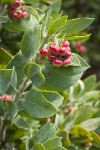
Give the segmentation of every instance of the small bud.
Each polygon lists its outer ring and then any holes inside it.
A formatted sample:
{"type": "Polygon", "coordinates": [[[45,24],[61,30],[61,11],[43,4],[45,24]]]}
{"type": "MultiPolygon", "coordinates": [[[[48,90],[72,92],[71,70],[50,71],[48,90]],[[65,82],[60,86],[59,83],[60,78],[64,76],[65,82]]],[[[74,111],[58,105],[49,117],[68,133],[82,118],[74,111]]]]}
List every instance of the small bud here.
{"type": "Polygon", "coordinates": [[[63,62],[63,66],[67,67],[71,62],[71,58],[67,58],[69,59],[65,59],[63,62]]]}
{"type": "Polygon", "coordinates": [[[69,47],[70,43],[70,42],[66,40],[67,41],[63,41],[62,43],[62,47],[69,47]]]}
{"type": "Polygon", "coordinates": [[[51,45],[49,48],[49,49],[52,55],[53,54],[57,54],[58,52],[58,47],[54,45],[51,45]]]}
{"type": "Polygon", "coordinates": [[[16,7],[12,5],[8,5],[7,8],[7,9],[9,12],[13,12],[16,11],[16,7]]]}
{"type": "Polygon", "coordinates": [[[5,100],[12,100],[12,95],[4,95],[0,97],[2,98],[0,99],[5,100]]]}
{"type": "Polygon", "coordinates": [[[4,99],[8,100],[12,100],[12,95],[6,95],[6,98],[4,99]]]}
{"type": "Polygon", "coordinates": [[[13,4],[15,7],[19,7],[21,4],[19,0],[15,0],[13,4]]]}
{"type": "Polygon", "coordinates": [[[68,106],[68,113],[72,112],[73,108],[71,105],[69,108],[68,106]]]}
{"type": "Polygon", "coordinates": [[[53,61],[53,65],[59,67],[61,66],[63,62],[61,61],[63,60],[54,59],[53,61]]]}
{"type": "Polygon", "coordinates": [[[66,51],[66,58],[72,57],[70,56],[72,55],[71,51],[66,51]]]}
{"type": "Polygon", "coordinates": [[[52,55],[51,56],[50,54],[49,59],[52,60],[56,59],[56,56],[52,55]]]}
{"type": "Polygon", "coordinates": [[[92,142],[88,142],[90,143],[86,143],[85,146],[88,147],[92,147],[93,146],[92,142]]]}
{"type": "Polygon", "coordinates": [[[26,12],[26,9],[22,7],[20,8],[21,12],[26,12]]]}
{"type": "Polygon", "coordinates": [[[16,13],[11,13],[10,16],[12,18],[17,19],[21,18],[21,15],[20,14],[15,12],[16,13]]]}
{"type": "Polygon", "coordinates": [[[24,18],[28,17],[28,13],[26,12],[22,12],[21,15],[22,18],[24,18]]]}
{"type": "Polygon", "coordinates": [[[41,49],[40,52],[41,55],[46,55],[46,57],[49,53],[50,52],[46,49],[41,49]]]}
{"type": "Polygon", "coordinates": [[[65,47],[61,47],[58,52],[59,52],[60,55],[65,55],[67,50],[67,48],[65,47]]]}
{"type": "Polygon", "coordinates": [[[83,53],[85,51],[85,47],[81,44],[80,43],[76,43],[75,45],[75,49],[76,48],[78,52],[83,53]]]}

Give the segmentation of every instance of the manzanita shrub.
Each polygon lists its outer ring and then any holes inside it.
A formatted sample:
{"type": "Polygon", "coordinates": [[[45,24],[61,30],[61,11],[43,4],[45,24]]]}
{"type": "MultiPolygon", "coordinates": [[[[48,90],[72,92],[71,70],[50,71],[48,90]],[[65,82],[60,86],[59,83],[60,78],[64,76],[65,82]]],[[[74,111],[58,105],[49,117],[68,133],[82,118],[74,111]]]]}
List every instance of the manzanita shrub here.
{"type": "MultiPolygon", "coordinates": [[[[70,150],[96,150],[100,148],[100,141],[99,132],[100,121],[99,108],[100,104],[98,100],[100,97],[99,86],[96,82],[95,76],[92,76],[83,81],[80,80],[83,74],[90,66],[86,63],[84,59],[77,54],[71,52],[70,41],[72,40],[86,38],[79,36],[79,33],[88,27],[93,22],[93,18],[80,18],[68,20],[68,16],[62,16],[62,13],[55,15],[52,14],[52,8],[47,11],[46,13],[37,8],[33,7],[34,2],[30,0],[29,1],[9,0],[1,0],[0,9],[1,9],[0,20],[0,24],[2,24],[2,29],[1,33],[6,31],[13,35],[21,34],[20,48],[16,55],[13,57],[1,43],[0,48],[0,59],[1,57],[0,72],[0,149],[3,150],[70,150]]],[[[1,36],[1,42],[3,39],[1,34],[1,36]]]]}

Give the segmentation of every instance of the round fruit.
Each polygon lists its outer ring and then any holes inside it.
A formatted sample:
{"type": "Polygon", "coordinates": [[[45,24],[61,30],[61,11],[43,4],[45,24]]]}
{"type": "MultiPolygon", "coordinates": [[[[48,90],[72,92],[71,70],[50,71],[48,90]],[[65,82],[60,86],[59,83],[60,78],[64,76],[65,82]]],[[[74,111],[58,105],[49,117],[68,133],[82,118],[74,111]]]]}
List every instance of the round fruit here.
{"type": "Polygon", "coordinates": [[[40,52],[41,55],[48,55],[49,53],[50,52],[46,49],[41,49],[40,52]]]}
{"type": "Polygon", "coordinates": [[[59,67],[63,64],[62,60],[54,59],[53,61],[53,65],[59,67]]]}
{"type": "Polygon", "coordinates": [[[58,47],[54,45],[51,45],[49,48],[51,54],[55,54],[58,53],[58,47]]]}
{"type": "Polygon", "coordinates": [[[70,44],[70,42],[66,40],[62,42],[62,47],[68,47],[70,44]]]}
{"type": "Polygon", "coordinates": [[[60,55],[62,55],[66,54],[67,48],[65,47],[61,47],[58,52],[59,52],[60,55]]]}
{"type": "Polygon", "coordinates": [[[21,4],[19,0],[15,0],[13,4],[15,7],[19,7],[21,4]]]}
{"type": "Polygon", "coordinates": [[[71,62],[71,58],[67,58],[69,59],[65,59],[63,62],[63,66],[67,67],[71,62]]]}

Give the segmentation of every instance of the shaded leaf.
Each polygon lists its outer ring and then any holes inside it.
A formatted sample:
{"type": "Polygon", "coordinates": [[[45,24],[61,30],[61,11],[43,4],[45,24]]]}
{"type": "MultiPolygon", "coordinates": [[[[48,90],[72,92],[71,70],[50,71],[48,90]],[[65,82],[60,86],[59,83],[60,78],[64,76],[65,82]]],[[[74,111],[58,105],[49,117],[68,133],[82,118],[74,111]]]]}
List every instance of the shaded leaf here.
{"type": "Polygon", "coordinates": [[[57,108],[52,105],[52,103],[51,103],[45,99],[45,98],[41,93],[41,92],[35,89],[30,90],[27,94],[26,93],[25,99],[22,100],[22,105],[27,113],[32,116],[38,118],[44,118],[52,116],[58,111],[57,108]]]}
{"type": "Polygon", "coordinates": [[[43,144],[44,143],[49,139],[53,138],[55,136],[55,132],[56,132],[55,126],[53,126],[53,124],[48,123],[44,125],[43,125],[36,134],[36,136],[35,134],[33,141],[34,139],[34,143],[35,143],[39,142],[43,144]]]}
{"type": "Polygon", "coordinates": [[[25,33],[22,40],[21,45],[21,49],[22,53],[26,58],[31,59],[35,56],[36,52],[39,48],[41,39],[41,33],[39,23],[37,19],[33,16],[31,15],[29,23],[25,33]]]}

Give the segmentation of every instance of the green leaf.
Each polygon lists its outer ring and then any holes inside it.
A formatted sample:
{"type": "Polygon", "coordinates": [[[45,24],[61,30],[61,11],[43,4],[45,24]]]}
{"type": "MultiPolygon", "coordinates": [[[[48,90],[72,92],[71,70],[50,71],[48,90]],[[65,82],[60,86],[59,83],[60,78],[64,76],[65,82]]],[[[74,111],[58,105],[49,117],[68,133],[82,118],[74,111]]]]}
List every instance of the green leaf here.
{"type": "Polygon", "coordinates": [[[39,19],[39,17],[38,13],[34,8],[27,6],[25,6],[25,8],[29,15],[29,17],[28,17],[24,19],[16,19],[18,20],[14,19],[11,21],[10,20],[7,22],[3,24],[3,28],[5,28],[7,30],[11,32],[19,32],[24,31],[25,32],[29,22],[30,18],[30,15],[32,15],[38,19],[39,19]]]}
{"type": "Polygon", "coordinates": [[[44,146],[40,143],[39,142],[35,144],[34,145],[33,150],[46,150],[44,146]]]}
{"type": "Polygon", "coordinates": [[[5,113],[3,103],[1,99],[0,100],[0,116],[4,115],[4,111],[5,113]]]}
{"type": "Polygon", "coordinates": [[[84,80],[83,81],[85,86],[85,90],[86,92],[89,91],[93,90],[95,88],[96,82],[96,75],[92,75],[88,77],[84,80]]]}
{"type": "Polygon", "coordinates": [[[54,137],[55,135],[56,130],[54,125],[49,123],[48,123],[44,125],[43,125],[36,134],[33,139],[34,143],[35,143],[39,142],[43,144],[48,140],[54,137]]]}
{"type": "Polygon", "coordinates": [[[39,48],[41,39],[41,32],[38,20],[33,16],[31,15],[29,23],[25,33],[22,40],[21,45],[21,49],[22,53],[26,58],[31,59],[35,56],[36,52],[39,48]]]}
{"type": "Polygon", "coordinates": [[[70,66],[81,66],[80,62],[75,53],[72,53],[71,60],[72,60],[70,66]]]}
{"type": "Polygon", "coordinates": [[[0,94],[2,95],[6,92],[8,84],[9,84],[9,82],[11,75],[12,70],[10,69],[2,69],[4,70],[0,70],[0,94]]]}
{"type": "Polygon", "coordinates": [[[80,32],[81,31],[82,31],[88,27],[94,20],[93,18],[86,18],[82,17],[84,18],[80,18],[68,20],[62,31],[63,33],[67,32],[66,33],[67,36],[72,35],[74,35],[80,32]]]}
{"type": "Polygon", "coordinates": [[[43,35],[46,33],[46,30],[50,22],[51,14],[52,9],[49,9],[47,13],[45,21],[42,29],[43,35]]]}
{"type": "Polygon", "coordinates": [[[76,125],[71,128],[71,133],[75,135],[77,137],[82,136],[86,136],[87,137],[91,136],[91,133],[83,127],[79,125],[76,125]]]}
{"type": "Polygon", "coordinates": [[[79,111],[81,111],[81,112],[77,118],[75,122],[75,124],[79,124],[84,121],[90,118],[92,114],[92,106],[90,105],[84,105],[86,106],[83,105],[81,106],[79,111]]]}
{"type": "Polygon", "coordinates": [[[59,147],[57,146],[62,146],[61,139],[61,137],[54,137],[54,138],[47,140],[44,144],[44,148],[45,146],[46,150],[55,150],[55,148],[59,147]]]}
{"type": "Polygon", "coordinates": [[[91,98],[94,103],[94,100],[98,100],[98,99],[100,96],[100,91],[94,90],[92,91],[87,92],[77,99],[76,101],[79,101],[79,105],[80,104],[84,103],[84,100],[87,101],[91,100],[91,98]]]}
{"type": "Polygon", "coordinates": [[[18,110],[16,105],[13,101],[9,100],[4,100],[3,102],[5,109],[6,112],[9,117],[10,115],[10,117],[12,121],[17,114],[18,112],[18,110]]]}
{"type": "Polygon", "coordinates": [[[51,103],[57,108],[62,104],[64,98],[59,94],[55,92],[45,91],[41,91],[41,92],[45,98],[46,99],[51,103]]]}
{"type": "Polygon", "coordinates": [[[62,144],[64,147],[68,147],[71,143],[69,139],[69,136],[67,131],[65,130],[60,130],[57,132],[57,136],[62,137],[62,144]]]}
{"type": "Polygon", "coordinates": [[[7,22],[8,20],[8,16],[0,16],[0,24],[3,23],[7,22]]]}
{"type": "Polygon", "coordinates": [[[77,81],[81,78],[83,71],[85,71],[88,67],[89,69],[89,66],[79,55],[75,54],[73,55],[75,56],[79,59],[80,63],[81,66],[74,66],[62,67],[64,66],[60,67],[56,67],[52,65],[48,64],[42,67],[42,73],[43,73],[45,77],[45,81],[41,87],[40,88],[42,89],[58,91],[64,90],[76,83],[76,81],[77,81]]]}
{"type": "Polygon", "coordinates": [[[68,150],[66,148],[59,146],[58,146],[53,150],[68,150]]]}
{"type": "Polygon", "coordinates": [[[56,108],[51,104],[53,103],[51,103],[45,99],[45,98],[41,93],[41,92],[35,89],[31,89],[33,90],[29,90],[31,91],[27,93],[24,100],[22,100],[22,105],[27,113],[32,116],[38,118],[44,118],[52,116],[58,111],[57,108],[56,108]]]}
{"type": "Polygon", "coordinates": [[[96,132],[92,131],[90,132],[93,138],[93,145],[99,148],[100,148],[100,137],[96,132]]]}
{"type": "Polygon", "coordinates": [[[13,3],[15,1],[13,0],[1,0],[2,3],[6,2],[7,3],[8,2],[13,3]]]}
{"type": "Polygon", "coordinates": [[[53,35],[51,34],[56,34],[58,32],[63,28],[67,21],[67,17],[66,16],[62,16],[64,17],[61,17],[53,22],[48,28],[48,34],[53,35]]]}
{"type": "Polygon", "coordinates": [[[80,124],[80,125],[90,131],[96,130],[99,126],[100,128],[100,117],[95,118],[91,119],[85,121],[80,124]]]}
{"type": "Polygon", "coordinates": [[[69,131],[74,124],[78,114],[78,109],[73,110],[70,114],[69,112],[69,116],[68,114],[64,119],[64,120],[61,125],[61,129],[65,129],[65,130],[69,131]]]}
{"type": "Polygon", "coordinates": [[[5,50],[1,48],[0,49],[0,69],[1,69],[5,68],[8,63],[12,58],[12,56],[5,50]]]}
{"type": "Polygon", "coordinates": [[[8,68],[13,68],[14,65],[15,67],[15,68],[17,75],[17,86],[21,86],[20,85],[23,81],[24,74],[24,70],[23,69],[26,64],[27,64],[28,61],[22,54],[20,50],[10,62],[7,67],[8,68]]]}
{"type": "Polygon", "coordinates": [[[25,130],[29,130],[30,128],[30,126],[27,121],[22,118],[22,117],[18,115],[14,118],[13,123],[15,124],[19,127],[25,129],[25,130]]]}
{"type": "Polygon", "coordinates": [[[68,40],[72,40],[70,41],[76,40],[74,41],[79,40],[88,40],[90,38],[91,34],[87,34],[89,35],[80,36],[82,35],[78,36],[65,36],[65,38],[63,39],[68,40]]]}
{"type": "Polygon", "coordinates": [[[43,74],[41,73],[41,69],[39,65],[34,63],[31,63],[27,64],[24,68],[24,72],[26,76],[30,79],[31,79],[32,83],[33,81],[34,86],[39,86],[43,83],[45,79],[43,74]]]}
{"type": "Polygon", "coordinates": [[[37,18],[38,21],[39,19],[39,15],[37,11],[32,7],[28,6],[24,6],[24,7],[28,13],[32,15],[37,18]]]}

